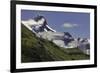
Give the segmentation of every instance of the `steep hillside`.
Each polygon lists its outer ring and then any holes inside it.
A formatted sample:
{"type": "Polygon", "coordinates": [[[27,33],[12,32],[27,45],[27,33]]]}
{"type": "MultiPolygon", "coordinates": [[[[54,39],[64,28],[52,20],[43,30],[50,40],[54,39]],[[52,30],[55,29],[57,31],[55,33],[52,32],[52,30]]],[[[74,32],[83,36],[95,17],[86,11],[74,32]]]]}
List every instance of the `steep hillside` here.
{"type": "Polygon", "coordinates": [[[80,60],[89,59],[89,56],[85,54],[83,54],[83,52],[77,48],[71,48],[69,49],[61,48],[56,45],[52,42],[47,40],[36,37],[36,35],[25,27],[22,23],[21,25],[21,29],[22,27],[21,32],[21,46],[22,44],[21,49],[21,61],[25,63],[28,62],[37,62],[52,61],[57,61],[72,60],[80,60]]]}

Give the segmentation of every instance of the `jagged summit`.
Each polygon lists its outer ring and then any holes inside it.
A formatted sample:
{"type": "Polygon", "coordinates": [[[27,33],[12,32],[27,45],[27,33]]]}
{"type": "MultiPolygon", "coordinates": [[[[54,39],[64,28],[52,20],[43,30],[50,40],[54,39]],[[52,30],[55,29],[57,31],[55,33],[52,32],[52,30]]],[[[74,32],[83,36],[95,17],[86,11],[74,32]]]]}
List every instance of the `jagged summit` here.
{"type": "Polygon", "coordinates": [[[46,20],[45,17],[41,16],[38,16],[33,19],[30,19],[26,21],[22,21],[23,24],[30,29],[34,31],[32,32],[38,32],[36,33],[41,32],[45,32],[43,31],[47,32],[48,31],[57,32],[49,26],[48,25],[46,20]]]}

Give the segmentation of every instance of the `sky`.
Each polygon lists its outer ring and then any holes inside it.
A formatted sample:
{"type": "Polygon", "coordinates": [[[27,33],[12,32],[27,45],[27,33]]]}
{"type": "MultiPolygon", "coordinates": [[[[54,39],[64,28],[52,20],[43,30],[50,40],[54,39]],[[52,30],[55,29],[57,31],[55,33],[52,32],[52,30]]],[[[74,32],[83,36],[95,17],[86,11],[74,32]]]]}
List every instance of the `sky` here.
{"type": "Polygon", "coordinates": [[[59,32],[69,32],[73,37],[78,38],[78,37],[85,38],[90,38],[90,14],[89,13],[75,12],[62,12],[48,11],[38,11],[34,10],[36,11],[32,10],[21,10],[21,20],[35,19],[33,18],[36,17],[38,15],[44,16],[46,19],[49,26],[59,32]]]}

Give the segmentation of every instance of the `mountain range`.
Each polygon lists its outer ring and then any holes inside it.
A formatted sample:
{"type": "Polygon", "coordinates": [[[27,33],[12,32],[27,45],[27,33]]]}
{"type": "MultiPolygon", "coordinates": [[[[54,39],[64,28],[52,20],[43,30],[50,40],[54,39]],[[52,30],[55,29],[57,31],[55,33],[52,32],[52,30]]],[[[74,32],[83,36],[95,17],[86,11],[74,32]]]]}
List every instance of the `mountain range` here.
{"type": "Polygon", "coordinates": [[[24,21],[23,19],[21,23],[25,26],[37,36],[37,37],[51,41],[55,44],[60,47],[62,47],[66,49],[69,48],[76,48],[77,47],[84,52],[84,53],[89,55],[90,53],[90,44],[89,39],[85,38],[82,38],[78,37],[80,38],[75,38],[68,32],[59,32],[51,28],[47,22],[46,18],[43,16],[38,16],[33,19],[26,20],[24,21]]]}
{"type": "Polygon", "coordinates": [[[25,62],[23,63],[30,62],[40,62],[55,61],[59,61],[76,60],[85,60],[90,59],[90,48],[89,39],[85,38],[75,38],[68,32],[59,32],[51,28],[47,22],[48,21],[44,18],[46,17],[40,16],[35,17],[34,19],[24,20],[21,21],[21,49],[22,47],[21,52],[21,62],[25,62]]]}

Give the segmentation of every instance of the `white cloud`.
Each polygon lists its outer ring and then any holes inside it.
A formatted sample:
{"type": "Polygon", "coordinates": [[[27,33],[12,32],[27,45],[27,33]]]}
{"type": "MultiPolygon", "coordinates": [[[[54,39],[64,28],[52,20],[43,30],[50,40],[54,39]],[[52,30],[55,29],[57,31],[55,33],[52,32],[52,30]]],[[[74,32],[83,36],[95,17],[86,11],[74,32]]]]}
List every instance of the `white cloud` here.
{"type": "Polygon", "coordinates": [[[78,27],[78,24],[74,24],[68,23],[64,23],[63,26],[65,28],[71,28],[78,27]]]}

